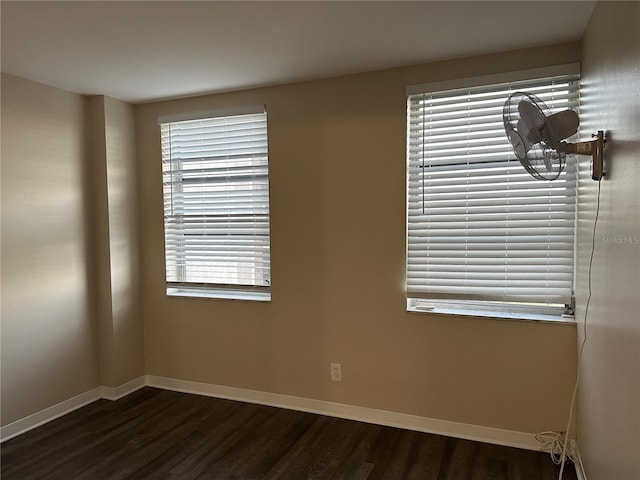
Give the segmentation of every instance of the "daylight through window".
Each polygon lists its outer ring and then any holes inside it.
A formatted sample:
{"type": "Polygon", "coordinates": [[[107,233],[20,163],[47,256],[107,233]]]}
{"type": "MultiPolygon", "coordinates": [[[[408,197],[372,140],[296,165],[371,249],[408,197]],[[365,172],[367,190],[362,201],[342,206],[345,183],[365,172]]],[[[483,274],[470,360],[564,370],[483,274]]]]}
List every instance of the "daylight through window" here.
{"type": "Polygon", "coordinates": [[[210,296],[260,300],[270,299],[270,256],[267,130],[266,113],[261,109],[255,112],[176,121],[161,121],[165,246],[167,294],[172,295],[210,296]]]}
{"type": "Polygon", "coordinates": [[[577,109],[579,105],[578,75],[562,75],[550,77],[442,91],[425,91],[409,95],[408,102],[407,248],[407,293],[409,309],[475,311],[494,311],[496,316],[561,315],[572,302],[574,270],[574,236],[576,181],[576,160],[568,155],[566,169],[556,181],[539,181],[530,176],[517,160],[505,135],[502,120],[502,106],[511,92],[520,91],[533,93],[543,100],[553,112],[567,108],[577,109]]]}

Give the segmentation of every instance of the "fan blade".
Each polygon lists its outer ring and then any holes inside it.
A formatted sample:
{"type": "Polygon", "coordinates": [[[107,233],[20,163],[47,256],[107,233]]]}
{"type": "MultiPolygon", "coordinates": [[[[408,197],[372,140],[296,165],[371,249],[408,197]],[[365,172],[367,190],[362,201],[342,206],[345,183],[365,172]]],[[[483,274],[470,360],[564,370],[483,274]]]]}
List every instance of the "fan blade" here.
{"type": "Polygon", "coordinates": [[[573,135],[578,131],[579,121],[578,115],[572,110],[565,110],[546,117],[546,127],[549,135],[548,142],[554,149],[563,140],[573,135]]]}
{"type": "Polygon", "coordinates": [[[545,151],[543,157],[544,164],[547,172],[551,172],[553,167],[552,168],[552,164],[549,151],[545,151]]]}
{"type": "Polygon", "coordinates": [[[526,159],[526,156],[531,146],[526,143],[515,130],[510,130],[508,134],[508,138],[513,148],[513,150],[517,158],[522,161],[522,160],[526,159]]]}
{"type": "Polygon", "coordinates": [[[520,119],[518,121],[518,132],[527,143],[534,144],[543,140],[540,130],[545,126],[545,117],[543,112],[534,104],[526,100],[521,100],[518,104],[518,111],[520,115],[520,119]]]}
{"type": "Polygon", "coordinates": [[[537,130],[531,130],[529,124],[521,118],[517,121],[516,131],[520,136],[525,146],[526,152],[530,149],[533,144],[538,143],[541,139],[537,130]]]}

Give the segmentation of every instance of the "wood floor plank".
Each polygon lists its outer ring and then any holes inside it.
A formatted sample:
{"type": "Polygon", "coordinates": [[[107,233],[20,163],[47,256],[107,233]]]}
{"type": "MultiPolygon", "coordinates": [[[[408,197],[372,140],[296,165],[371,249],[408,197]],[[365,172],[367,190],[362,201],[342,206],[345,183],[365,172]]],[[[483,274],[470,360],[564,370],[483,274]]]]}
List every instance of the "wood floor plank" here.
{"type": "Polygon", "coordinates": [[[435,435],[430,435],[430,441],[424,441],[423,435],[417,432],[411,432],[413,435],[413,441],[412,450],[408,462],[408,467],[407,478],[426,480],[437,480],[442,466],[442,461],[446,444],[446,437],[435,435]]]}
{"type": "MultiPolygon", "coordinates": [[[[116,401],[100,400],[3,443],[0,448],[1,479],[9,480],[297,480],[556,480],[559,469],[546,454],[341,419],[272,407],[161,390],[147,387],[116,401]]],[[[565,468],[564,480],[576,480],[573,465],[565,468]]]]}
{"type": "Polygon", "coordinates": [[[330,439],[326,436],[330,433],[331,418],[324,416],[315,416],[311,425],[310,424],[290,450],[283,455],[269,472],[265,475],[265,479],[272,480],[285,480],[288,478],[305,478],[304,476],[306,471],[317,456],[321,454],[324,449],[323,445],[330,445],[330,439]]]}
{"type": "Polygon", "coordinates": [[[241,409],[242,403],[222,400],[211,404],[205,404],[201,405],[199,418],[186,424],[187,433],[185,437],[173,442],[166,451],[153,462],[144,466],[135,473],[136,478],[162,479],[167,478],[184,478],[184,475],[170,473],[174,471],[186,470],[189,464],[193,463],[193,459],[204,456],[216,443],[216,438],[208,432],[219,432],[219,438],[224,438],[225,430],[221,426],[226,419],[233,419],[241,409]]]}
{"type": "Polygon", "coordinates": [[[375,438],[379,433],[380,427],[375,425],[358,422],[354,422],[353,425],[354,444],[349,452],[346,452],[346,459],[332,480],[370,479],[370,474],[374,467],[374,464],[368,461],[370,448],[375,438]]]}

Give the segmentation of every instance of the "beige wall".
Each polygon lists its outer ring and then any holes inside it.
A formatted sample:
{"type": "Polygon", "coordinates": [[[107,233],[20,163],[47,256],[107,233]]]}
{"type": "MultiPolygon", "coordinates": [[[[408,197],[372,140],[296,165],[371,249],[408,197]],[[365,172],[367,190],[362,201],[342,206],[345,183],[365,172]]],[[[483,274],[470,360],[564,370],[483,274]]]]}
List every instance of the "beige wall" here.
{"type": "Polygon", "coordinates": [[[144,343],[140,299],[134,109],[131,105],[105,97],[85,97],[4,74],[2,80],[2,426],[102,385],[115,387],[144,374],[144,343]]]}
{"type": "MultiPolygon", "coordinates": [[[[583,98],[582,119],[585,136],[597,130],[605,130],[608,141],[605,153],[605,168],[607,174],[601,183],[601,204],[596,236],[592,278],[593,292],[587,323],[587,340],[584,352],[578,403],[578,443],[589,479],[640,479],[640,147],[640,2],[598,2],[583,39],[583,98]]],[[[580,318],[584,319],[585,301],[588,294],[587,276],[598,183],[589,180],[587,172],[583,171],[580,184],[579,259],[578,293],[580,318]]],[[[588,160],[584,170],[589,170],[588,160]]]]}
{"type": "Polygon", "coordinates": [[[112,382],[103,384],[115,386],[125,383],[145,373],[144,357],[144,339],[140,295],[138,220],[137,167],[135,159],[135,119],[133,106],[112,98],[104,97],[107,170],[107,180],[109,215],[109,228],[110,262],[115,374],[112,382]]]}
{"type": "Polygon", "coordinates": [[[143,308],[147,373],[157,375],[357,405],[455,421],[532,432],[563,428],[575,373],[575,325],[566,325],[451,317],[407,313],[404,291],[405,213],[405,89],[406,85],[580,61],[580,45],[574,43],[298,84],[142,105],[136,109],[139,175],[143,308]],[[163,224],[160,137],[156,119],[160,115],[233,106],[267,104],[270,165],[273,300],[269,303],[170,298],[164,295],[163,224]],[[342,363],[343,383],[329,381],[329,362],[342,363]]]}
{"type": "Polygon", "coordinates": [[[85,97],[2,74],[1,174],[2,232],[1,343],[2,421],[4,425],[91,389],[99,384],[95,329],[92,317],[87,220],[85,172],[85,97]]]}
{"type": "Polygon", "coordinates": [[[102,385],[115,387],[144,374],[144,346],[140,299],[139,264],[137,226],[138,221],[136,179],[134,106],[109,97],[95,96],[88,100],[91,154],[89,159],[91,172],[94,277],[96,285],[96,316],[99,334],[100,376],[102,385]]]}

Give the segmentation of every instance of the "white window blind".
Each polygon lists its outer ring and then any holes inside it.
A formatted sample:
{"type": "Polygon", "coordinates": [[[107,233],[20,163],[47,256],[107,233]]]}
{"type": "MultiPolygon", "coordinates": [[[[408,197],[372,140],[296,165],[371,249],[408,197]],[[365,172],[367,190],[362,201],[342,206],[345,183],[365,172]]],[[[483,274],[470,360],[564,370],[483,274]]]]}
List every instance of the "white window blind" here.
{"type": "Polygon", "coordinates": [[[556,181],[539,181],[530,176],[515,157],[505,135],[502,120],[503,104],[511,92],[520,91],[533,93],[542,99],[553,112],[579,106],[579,82],[576,74],[410,95],[408,101],[407,294],[409,299],[429,299],[459,306],[467,303],[474,310],[480,303],[507,310],[512,307],[534,310],[538,308],[557,312],[572,300],[573,276],[576,167],[574,158],[568,155],[566,169],[556,181]]]}
{"type": "Polygon", "coordinates": [[[233,292],[251,292],[268,294],[270,285],[270,250],[268,162],[266,112],[220,116],[209,118],[161,123],[166,273],[167,294],[189,293],[231,292],[231,298],[245,298],[240,295],[236,297],[233,292]]]}

